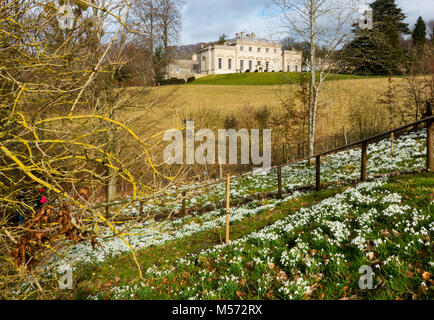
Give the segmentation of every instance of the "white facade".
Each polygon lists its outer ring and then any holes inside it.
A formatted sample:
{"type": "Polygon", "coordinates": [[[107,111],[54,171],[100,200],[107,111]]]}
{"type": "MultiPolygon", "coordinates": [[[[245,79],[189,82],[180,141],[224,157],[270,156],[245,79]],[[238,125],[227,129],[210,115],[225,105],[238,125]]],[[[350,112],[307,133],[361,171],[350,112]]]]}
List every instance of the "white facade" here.
{"type": "Polygon", "coordinates": [[[256,38],[254,33],[246,35],[243,32],[236,35],[236,38],[228,41],[222,45],[213,45],[201,49],[197,54],[197,63],[196,72],[200,74],[224,74],[248,72],[278,72],[282,71],[287,72],[300,72],[302,67],[302,52],[294,50],[282,50],[281,44],[264,39],[256,38]]]}

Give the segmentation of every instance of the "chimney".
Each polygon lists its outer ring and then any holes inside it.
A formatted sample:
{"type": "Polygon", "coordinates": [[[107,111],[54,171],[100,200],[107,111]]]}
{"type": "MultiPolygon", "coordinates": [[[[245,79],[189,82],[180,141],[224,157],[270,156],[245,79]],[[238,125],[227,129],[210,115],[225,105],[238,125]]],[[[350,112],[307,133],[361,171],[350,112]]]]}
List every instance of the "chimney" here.
{"type": "Polygon", "coordinates": [[[245,37],[245,33],[243,32],[241,32],[241,36],[242,38],[245,37]]]}

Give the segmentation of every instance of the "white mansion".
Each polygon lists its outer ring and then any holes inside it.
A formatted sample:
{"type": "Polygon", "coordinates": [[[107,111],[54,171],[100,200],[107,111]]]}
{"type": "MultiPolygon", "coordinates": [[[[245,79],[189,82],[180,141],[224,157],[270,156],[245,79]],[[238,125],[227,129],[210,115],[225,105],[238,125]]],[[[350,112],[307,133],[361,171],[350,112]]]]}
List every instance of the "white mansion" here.
{"type": "Polygon", "coordinates": [[[254,33],[246,34],[243,32],[236,34],[235,38],[227,41],[222,45],[213,44],[207,47],[202,47],[197,53],[193,55],[192,60],[175,60],[169,67],[169,78],[185,78],[192,76],[214,74],[224,74],[248,72],[298,72],[302,70],[302,52],[294,50],[282,50],[282,45],[277,42],[273,42],[265,39],[257,38],[254,33]]]}

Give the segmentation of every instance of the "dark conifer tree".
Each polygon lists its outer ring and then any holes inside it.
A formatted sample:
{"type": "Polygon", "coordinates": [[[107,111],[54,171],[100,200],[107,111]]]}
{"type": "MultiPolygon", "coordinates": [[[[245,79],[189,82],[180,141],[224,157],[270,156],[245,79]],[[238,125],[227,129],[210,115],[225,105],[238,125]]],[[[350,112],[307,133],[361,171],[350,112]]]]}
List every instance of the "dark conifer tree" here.
{"type": "Polygon", "coordinates": [[[409,34],[408,24],[403,22],[406,17],[402,11],[397,5],[394,0],[375,0],[370,6],[373,10],[373,30],[365,29],[363,30],[356,26],[354,31],[356,35],[355,38],[346,49],[349,61],[353,68],[355,73],[369,75],[391,75],[400,73],[400,66],[405,62],[407,58],[405,53],[401,46],[401,38],[402,34],[409,34]]]}
{"type": "Polygon", "coordinates": [[[417,48],[423,48],[426,43],[426,26],[425,21],[421,18],[423,17],[419,17],[412,33],[413,45],[417,48]]]}

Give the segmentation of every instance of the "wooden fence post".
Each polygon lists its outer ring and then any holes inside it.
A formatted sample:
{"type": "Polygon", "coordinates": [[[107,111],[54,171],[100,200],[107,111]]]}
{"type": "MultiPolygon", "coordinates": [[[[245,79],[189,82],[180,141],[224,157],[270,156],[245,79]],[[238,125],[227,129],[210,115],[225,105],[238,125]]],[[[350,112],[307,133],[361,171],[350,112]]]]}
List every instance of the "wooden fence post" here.
{"type": "Polygon", "coordinates": [[[227,185],[226,208],[226,244],[229,244],[229,226],[230,220],[229,216],[230,206],[230,175],[231,174],[227,173],[227,185]]]}
{"type": "Polygon", "coordinates": [[[429,120],[428,122],[427,120],[427,167],[428,171],[433,172],[434,172],[434,149],[433,151],[434,145],[434,122],[433,120],[429,120]]]}
{"type": "Polygon", "coordinates": [[[361,181],[363,182],[367,180],[367,161],[368,159],[367,154],[367,150],[368,142],[366,141],[362,143],[362,147],[361,164],[361,181]]]}
{"type": "Polygon", "coordinates": [[[182,194],[182,201],[181,216],[184,217],[185,217],[186,213],[186,191],[183,191],[182,194]]]}
{"type": "MultiPolygon", "coordinates": [[[[105,211],[105,217],[108,218],[109,218],[109,184],[108,180],[103,182],[104,184],[105,202],[106,202],[105,211]]],[[[109,171],[107,167],[106,168],[106,164],[105,160],[103,160],[102,165],[105,169],[105,174],[109,175],[109,171]]]]}
{"type": "Polygon", "coordinates": [[[391,136],[391,155],[394,156],[394,134],[392,131],[391,136]]]}
{"type": "Polygon", "coordinates": [[[281,167],[278,167],[277,170],[278,187],[278,197],[281,198],[282,198],[282,176],[281,167]]]}
{"type": "Polygon", "coordinates": [[[106,199],[105,216],[107,218],[109,218],[109,198],[108,194],[109,196],[108,186],[108,182],[105,182],[105,191],[106,199]]]}
{"type": "Polygon", "coordinates": [[[143,203],[142,199],[139,203],[139,216],[142,217],[143,215],[143,203]]]}
{"type": "Polygon", "coordinates": [[[320,156],[316,156],[316,191],[319,191],[321,188],[321,176],[320,178],[321,170],[321,158],[320,156]]]}

